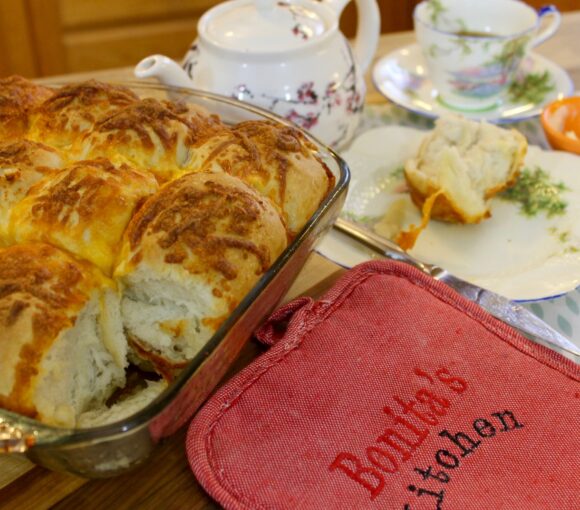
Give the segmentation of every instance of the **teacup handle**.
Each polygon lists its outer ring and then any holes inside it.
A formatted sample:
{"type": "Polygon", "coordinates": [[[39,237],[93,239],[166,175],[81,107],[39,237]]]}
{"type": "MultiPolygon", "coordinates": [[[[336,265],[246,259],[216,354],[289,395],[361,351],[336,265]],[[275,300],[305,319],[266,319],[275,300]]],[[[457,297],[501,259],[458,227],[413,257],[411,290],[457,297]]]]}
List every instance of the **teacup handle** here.
{"type": "Polygon", "coordinates": [[[538,34],[533,40],[531,44],[532,47],[538,46],[554,35],[561,23],[561,12],[553,5],[543,6],[538,12],[539,22],[540,24],[545,16],[551,16],[552,18],[549,22],[538,34]]]}

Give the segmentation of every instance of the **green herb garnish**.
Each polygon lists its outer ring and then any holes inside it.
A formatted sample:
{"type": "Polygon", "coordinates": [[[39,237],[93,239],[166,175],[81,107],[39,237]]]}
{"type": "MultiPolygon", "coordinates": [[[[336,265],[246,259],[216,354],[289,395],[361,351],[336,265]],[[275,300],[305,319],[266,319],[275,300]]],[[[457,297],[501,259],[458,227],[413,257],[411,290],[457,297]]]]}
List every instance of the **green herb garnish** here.
{"type": "Polygon", "coordinates": [[[523,102],[538,103],[542,101],[548,93],[554,90],[554,86],[549,73],[547,70],[542,73],[530,73],[520,80],[516,80],[511,83],[508,90],[509,97],[512,102],[523,102]]]}
{"type": "Polygon", "coordinates": [[[353,221],[357,223],[362,223],[362,224],[374,222],[376,219],[376,217],[366,215],[362,215],[354,213],[350,211],[342,211],[341,216],[348,220],[353,221]]]}
{"type": "Polygon", "coordinates": [[[556,183],[550,182],[550,177],[548,173],[537,165],[533,170],[526,168],[524,169],[515,185],[511,188],[503,192],[500,197],[506,200],[518,203],[520,207],[520,212],[525,215],[531,217],[535,216],[542,211],[549,217],[565,214],[567,203],[562,199],[561,194],[569,189],[562,182],[556,183]]]}
{"type": "Polygon", "coordinates": [[[402,164],[391,171],[390,176],[398,178],[403,178],[404,176],[404,167],[402,164]]]}

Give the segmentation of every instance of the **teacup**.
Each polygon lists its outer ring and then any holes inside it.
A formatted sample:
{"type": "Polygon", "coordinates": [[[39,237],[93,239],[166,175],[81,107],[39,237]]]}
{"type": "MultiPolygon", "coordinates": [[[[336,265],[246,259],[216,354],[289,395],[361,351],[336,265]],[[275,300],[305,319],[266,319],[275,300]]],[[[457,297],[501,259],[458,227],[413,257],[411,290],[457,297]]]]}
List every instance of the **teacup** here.
{"type": "Polygon", "coordinates": [[[531,48],[545,41],[555,33],[560,23],[560,12],[553,6],[544,7],[538,12],[519,0],[426,0],[417,5],[414,12],[415,32],[428,66],[428,70],[440,102],[453,109],[471,111],[492,109],[499,105],[523,58],[531,48]],[[546,15],[551,18],[545,24],[541,21],[546,15]]]}

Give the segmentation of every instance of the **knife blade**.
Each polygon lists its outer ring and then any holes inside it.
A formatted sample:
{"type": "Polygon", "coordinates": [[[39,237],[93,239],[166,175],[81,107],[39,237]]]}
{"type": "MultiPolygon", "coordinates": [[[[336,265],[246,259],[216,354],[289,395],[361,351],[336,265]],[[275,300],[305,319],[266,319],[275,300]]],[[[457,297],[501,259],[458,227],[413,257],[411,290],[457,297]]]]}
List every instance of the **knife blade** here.
{"type": "Polygon", "coordinates": [[[573,343],[534,314],[525,308],[496,293],[482,288],[458,278],[439,266],[423,262],[413,257],[403,250],[395,243],[358,224],[342,218],[338,218],[333,227],[389,259],[409,264],[449,286],[466,298],[478,304],[492,315],[517,330],[529,339],[556,351],[579,364],[580,362],[580,352],[573,343]]]}

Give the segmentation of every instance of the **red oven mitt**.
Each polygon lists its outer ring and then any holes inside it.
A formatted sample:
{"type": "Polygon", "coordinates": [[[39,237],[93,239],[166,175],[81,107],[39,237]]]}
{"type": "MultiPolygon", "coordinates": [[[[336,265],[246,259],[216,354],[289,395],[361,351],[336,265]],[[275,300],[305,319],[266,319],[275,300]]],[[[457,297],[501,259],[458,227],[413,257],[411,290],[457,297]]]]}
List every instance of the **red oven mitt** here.
{"type": "Polygon", "coordinates": [[[208,493],[227,509],[454,509],[580,509],[580,369],[573,362],[526,339],[443,284],[406,265],[383,261],[366,263],[351,271],[318,303],[304,297],[275,312],[258,334],[259,339],[274,346],[218,391],[192,422],[187,439],[187,452],[193,472],[208,493]]]}

